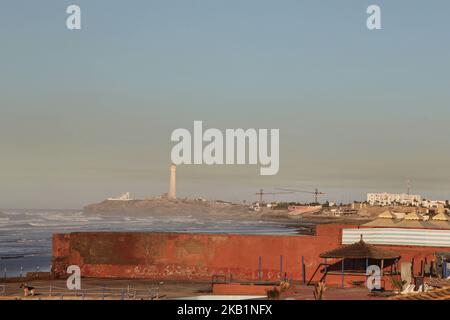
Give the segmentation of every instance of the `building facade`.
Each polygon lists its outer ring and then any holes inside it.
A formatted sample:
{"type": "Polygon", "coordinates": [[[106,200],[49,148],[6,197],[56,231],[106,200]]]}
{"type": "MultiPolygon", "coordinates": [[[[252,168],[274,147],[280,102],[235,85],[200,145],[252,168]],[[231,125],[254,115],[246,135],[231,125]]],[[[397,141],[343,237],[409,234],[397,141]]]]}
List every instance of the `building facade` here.
{"type": "Polygon", "coordinates": [[[371,205],[378,205],[385,206],[398,204],[403,205],[420,206],[422,202],[422,197],[419,195],[412,195],[404,193],[402,194],[380,193],[367,193],[367,202],[371,205]]]}

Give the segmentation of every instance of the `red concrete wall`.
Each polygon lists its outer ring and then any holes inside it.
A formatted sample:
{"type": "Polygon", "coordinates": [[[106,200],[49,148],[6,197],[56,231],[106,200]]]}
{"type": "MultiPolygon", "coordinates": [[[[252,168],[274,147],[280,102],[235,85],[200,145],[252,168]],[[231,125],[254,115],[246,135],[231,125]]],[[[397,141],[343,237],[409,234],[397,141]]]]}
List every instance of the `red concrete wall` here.
{"type": "Polygon", "coordinates": [[[341,227],[325,225],[319,227],[316,236],[276,236],[254,235],[203,234],[113,232],[57,234],[53,236],[53,269],[56,274],[63,275],[67,267],[72,264],[80,265],[84,277],[109,277],[171,279],[194,279],[211,280],[212,275],[219,274],[232,275],[235,280],[254,280],[258,278],[258,257],[262,256],[262,271],[264,280],[278,280],[280,271],[280,256],[283,256],[283,273],[287,271],[288,277],[301,278],[301,257],[304,256],[308,276],[313,272],[319,262],[319,253],[339,245],[341,240],[341,227]]]}
{"type": "MultiPolygon", "coordinates": [[[[68,266],[74,264],[80,266],[83,277],[122,278],[137,278],[185,280],[190,279],[211,281],[213,274],[232,275],[234,280],[258,280],[258,258],[262,256],[262,271],[264,280],[280,280],[280,256],[283,256],[283,273],[287,273],[288,278],[302,279],[301,256],[305,257],[307,281],[323,259],[319,258],[320,253],[341,246],[342,228],[353,227],[348,225],[317,225],[316,236],[277,236],[255,235],[204,234],[159,233],[108,232],[59,234],[53,236],[53,270],[58,276],[63,276],[68,266]]],[[[397,246],[389,246],[389,248],[398,251],[402,256],[401,261],[410,261],[414,256],[417,272],[420,267],[420,260],[427,257],[430,262],[435,251],[448,251],[448,248],[437,248],[397,246]]],[[[330,277],[330,283],[340,284],[340,277],[330,277]]],[[[317,280],[321,274],[316,275],[317,280]]]]}

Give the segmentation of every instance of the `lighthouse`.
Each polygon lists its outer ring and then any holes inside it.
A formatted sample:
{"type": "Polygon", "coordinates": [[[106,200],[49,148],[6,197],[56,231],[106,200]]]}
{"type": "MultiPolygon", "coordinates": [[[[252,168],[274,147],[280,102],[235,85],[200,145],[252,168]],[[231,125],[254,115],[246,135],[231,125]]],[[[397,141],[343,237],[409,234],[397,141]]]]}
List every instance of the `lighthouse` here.
{"type": "Polygon", "coordinates": [[[170,167],[170,184],[169,188],[168,197],[170,199],[176,199],[176,165],[172,164],[170,167]]]}

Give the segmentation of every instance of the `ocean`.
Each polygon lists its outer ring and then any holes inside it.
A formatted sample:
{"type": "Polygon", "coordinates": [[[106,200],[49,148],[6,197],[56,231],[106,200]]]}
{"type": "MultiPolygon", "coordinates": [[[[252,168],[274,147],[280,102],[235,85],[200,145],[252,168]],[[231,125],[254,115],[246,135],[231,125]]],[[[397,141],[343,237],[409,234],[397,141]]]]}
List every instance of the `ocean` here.
{"type": "Polygon", "coordinates": [[[118,216],[114,217],[96,216],[91,214],[87,215],[78,210],[3,210],[0,216],[0,277],[16,277],[32,271],[49,271],[51,267],[51,242],[52,234],[86,231],[144,231],[167,232],[220,233],[281,235],[298,234],[302,232],[302,227],[297,223],[290,224],[283,221],[269,221],[251,217],[245,218],[210,217],[189,215],[146,217],[118,216]]]}

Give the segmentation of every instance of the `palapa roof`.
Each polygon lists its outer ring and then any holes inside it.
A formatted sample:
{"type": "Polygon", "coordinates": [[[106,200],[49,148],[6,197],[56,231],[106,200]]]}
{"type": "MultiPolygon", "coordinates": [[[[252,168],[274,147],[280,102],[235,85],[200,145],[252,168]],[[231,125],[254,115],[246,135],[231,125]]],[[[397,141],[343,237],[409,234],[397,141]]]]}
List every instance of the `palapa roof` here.
{"type": "Polygon", "coordinates": [[[393,300],[450,300],[450,287],[446,287],[446,288],[437,289],[426,292],[417,293],[413,293],[404,295],[399,295],[392,298],[390,299],[393,300]]]}
{"type": "Polygon", "coordinates": [[[380,260],[383,259],[395,259],[400,257],[400,255],[393,251],[380,248],[374,245],[368,244],[361,239],[360,241],[349,245],[344,245],[335,249],[320,254],[320,258],[340,258],[359,259],[363,259],[367,258],[380,260]]]}
{"type": "Polygon", "coordinates": [[[435,227],[430,221],[407,219],[403,219],[396,224],[396,227],[403,228],[423,229],[434,229],[435,227]]]}
{"type": "Polygon", "coordinates": [[[379,215],[378,214],[378,218],[389,219],[394,219],[396,218],[393,213],[392,213],[388,210],[386,211],[385,211],[379,215]]]}
{"type": "Polygon", "coordinates": [[[428,280],[427,279],[426,283],[431,286],[435,288],[450,288],[450,279],[434,278],[432,278],[428,280]]]}
{"type": "Polygon", "coordinates": [[[447,216],[444,212],[441,212],[439,213],[433,217],[432,216],[432,220],[437,221],[447,221],[449,220],[447,216]]]}
{"type": "Polygon", "coordinates": [[[367,223],[363,224],[363,226],[374,227],[396,227],[398,223],[398,221],[393,220],[395,219],[378,218],[374,220],[367,223]]]}
{"type": "Polygon", "coordinates": [[[411,212],[407,214],[406,215],[404,219],[407,220],[412,220],[419,221],[424,219],[419,215],[419,213],[418,215],[416,211],[412,211],[414,212],[411,212]]]}

